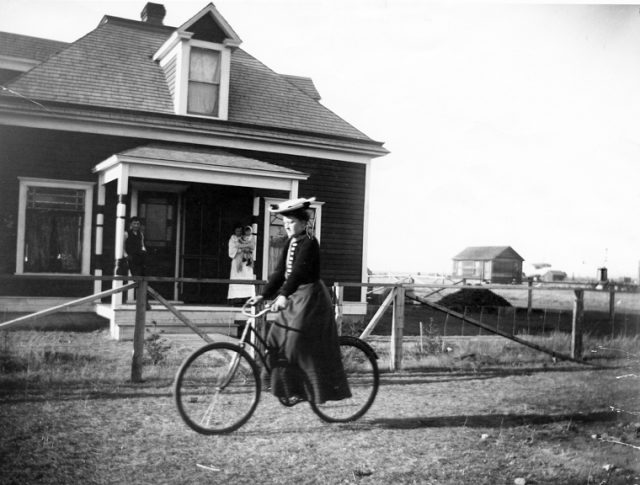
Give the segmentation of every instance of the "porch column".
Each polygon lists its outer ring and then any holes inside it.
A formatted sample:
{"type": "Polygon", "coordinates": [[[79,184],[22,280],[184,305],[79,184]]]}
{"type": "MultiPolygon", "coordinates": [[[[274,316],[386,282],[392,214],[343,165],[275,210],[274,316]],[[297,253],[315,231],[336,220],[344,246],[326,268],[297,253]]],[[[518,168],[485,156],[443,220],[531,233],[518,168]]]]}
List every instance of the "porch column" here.
{"type": "MultiPolygon", "coordinates": [[[[130,204],[129,211],[130,217],[139,216],[138,211],[138,190],[133,187],[130,196],[130,204]]],[[[127,301],[132,303],[135,299],[136,290],[133,288],[127,291],[127,301]]],[[[125,220],[125,230],[126,228],[126,218],[125,220]]],[[[122,239],[124,241],[124,234],[122,239]]]]}
{"type": "MultiPolygon", "coordinates": [[[[117,198],[115,238],[115,254],[114,269],[118,259],[122,258],[124,254],[124,242],[126,210],[126,199],[128,192],[128,165],[122,165],[120,175],[117,180],[117,198]]],[[[112,296],[112,307],[122,304],[122,293],[117,293],[112,296]]],[[[123,281],[114,281],[112,288],[118,288],[123,285],[123,281]]]]}
{"type": "MultiPolygon", "coordinates": [[[[97,196],[97,206],[95,224],[95,255],[94,276],[103,276],[103,236],[104,216],[105,198],[104,175],[100,173],[99,178],[97,196]]],[[[98,293],[102,291],[102,281],[97,279],[94,283],[94,293],[98,293]]]]}
{"type": "Polygon", "coordinates": [[[292,180],[291,182],[291,186],[289,198],[291,199],[298,198],[298,194],[299,184],[297,180],[292,180]]]}
{"type": "Polygon", "coordinates": [[[253,203],[252,220],[252,236],[255,243],[255,248],[253,256],[254,262],[254,274],[257,278],[256,270],[256,266],[255,262],[257,254],[258,228],[258,223],[260,204],[260,197],[254,197],[253,203]]]}

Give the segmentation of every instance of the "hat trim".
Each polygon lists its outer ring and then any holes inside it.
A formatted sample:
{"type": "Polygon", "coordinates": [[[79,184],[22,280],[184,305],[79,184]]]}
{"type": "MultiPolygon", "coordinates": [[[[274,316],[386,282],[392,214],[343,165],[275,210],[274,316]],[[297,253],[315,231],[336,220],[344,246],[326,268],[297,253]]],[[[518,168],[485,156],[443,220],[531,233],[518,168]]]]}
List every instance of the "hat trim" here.
{"type": "Polygon", "coordinates": [[[312,197],[307,199],[305,198],[291,199],[278,204],[271,204],[270,212],[275,213],[281,213],[290,212],[299,209],[304,208],[308,208],[312,202],[316,201],[316,197],[312,197]]]}

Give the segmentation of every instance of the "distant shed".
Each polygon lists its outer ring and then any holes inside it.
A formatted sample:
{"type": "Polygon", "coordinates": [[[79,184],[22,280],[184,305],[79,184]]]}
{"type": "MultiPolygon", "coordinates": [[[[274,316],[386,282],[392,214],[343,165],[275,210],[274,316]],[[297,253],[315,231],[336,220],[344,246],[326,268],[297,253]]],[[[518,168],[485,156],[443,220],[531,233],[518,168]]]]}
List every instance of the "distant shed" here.
{"type": "Polygon", "coordinates": [[[567,273],[563,271],[557,270],[548,270],[540,276],[540,280],[545,282],[564,281],[567,277],[567,273]]]}
{"type": "Polygon", "coordinates": [[[453,273],[454,277],[484,281],[492,283],[522,283],[522,264],[524,260],[514,249],[509,246],[476,246],[474,247],[468,247],[453,258],[453,273]]]}

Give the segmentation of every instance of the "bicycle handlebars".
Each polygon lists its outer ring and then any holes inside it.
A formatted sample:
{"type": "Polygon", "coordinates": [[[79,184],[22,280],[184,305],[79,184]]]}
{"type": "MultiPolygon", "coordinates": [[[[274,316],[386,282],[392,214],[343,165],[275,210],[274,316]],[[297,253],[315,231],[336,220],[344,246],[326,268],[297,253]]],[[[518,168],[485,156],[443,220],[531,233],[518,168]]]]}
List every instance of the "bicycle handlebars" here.
{"type": "Polygon", "coordinates": [[[271,306],[266,306],[264,309],[257,313],[251,313],[247,310],[249,307],[253,307],[254,306],[247,303],[245,303],[242,307],[241,312],[243,315],[251,318],[255,318],[260,317],[270,312],[271,310],[271,306]]]}

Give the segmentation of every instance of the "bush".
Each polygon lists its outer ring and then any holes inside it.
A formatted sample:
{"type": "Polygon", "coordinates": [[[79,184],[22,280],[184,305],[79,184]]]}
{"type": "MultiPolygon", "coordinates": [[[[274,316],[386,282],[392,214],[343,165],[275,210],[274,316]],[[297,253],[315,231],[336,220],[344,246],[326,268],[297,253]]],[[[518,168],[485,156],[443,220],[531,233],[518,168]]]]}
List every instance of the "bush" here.
{"type": "Polygon", "coordinates": [[[171,344],[169,340],[161,336],[157,331],[154,323],[154,329],[149,336],[145,338],[144,347],[149,360],[152,365],[159,365],[165,361],[168,353],[171,348],[171,344]]]}

